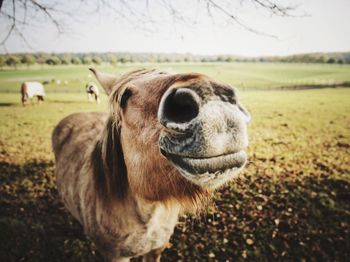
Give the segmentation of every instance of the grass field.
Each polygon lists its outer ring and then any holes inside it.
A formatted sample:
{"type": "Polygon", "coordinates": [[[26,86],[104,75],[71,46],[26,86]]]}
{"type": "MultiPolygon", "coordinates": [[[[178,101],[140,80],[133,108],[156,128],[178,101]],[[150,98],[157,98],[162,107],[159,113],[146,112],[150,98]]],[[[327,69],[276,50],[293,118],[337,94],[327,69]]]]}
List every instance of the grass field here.
{"type": "MultiPolygon", "coordinates": [[[[132,64],[118,65],[114,67],[108,66],[97,66],[100,70],[108,72],[118,73],[141,67],[152,68],[159,68],[173,70],[179,72],[200,72],[229,83],[243,89],[277,89],[283,87],[303,85],[307,84],[312,85],[319,84],[324,85],[350,81],[350,65],[309,64],[258,63],[228,63],[186,64],[177,63],[173,64],[132,64]]],[[[93,79],[89,73],[87,65],[82,66],[56,66],[52,67],[48,66],[43,67],[35,66],[30,69],[24,68],[16,70],[8,69],[0,72],[0,92],[18,92],[22,82],[31,80],[42,81],[60,80],[62,84],[50,83],[46,88],[46,92],[83,92],[85,84],[93,79]],[[68,84],[64,85],[64,81],[68,81],[68,84]]]]}
{"type": "MultiPolygon", "coordinates": [[[[249,130],[250,139],[249,154],[250,162],[240,180],[231,183],[218,191],[215,197],[215,204],[206,214],[196,218],[189,216],[182,217],[171,240],[171,246],[164,252],[163,261],[347,261],[350,253],[350,88],[333,88],[292,91],[252,91],[240,93],[241,98],[253,117],[249,130]]],[[[24,107],[19,103],[19,94],[0,92],[0,261],[100,261],[93,245],[84,235],[81,227],[65,210],[59,199],[55,185],[53,155],[51,149],[50,138],[53,127],[63,117],[75,111],[104,111],[107,107],[105,95],[101,104],[88,103],[84,93],[51,93],[44,104],[24,107]]],[[[181,71],[198,71],[211,74],[221,80],[236,83],[242,81],[245,85],[262,89],[279,84],[284,74],[290,79],[314,79],[318,76],[341,81],[350,80],[349,67],[320,65],[265,65],[242,65],[236,78],[229,73],[234,71],[236,64],[228,65],[206,65],[196,68],[189,65],[176,65],[175,69],[181,71]],[[311,72],[303,72],[302,68],[317,68],[311,72]]],[[[64,79],[74,79],[76,74],[82,77],[87,74],[82,66],[67,71],[63,68],[9,72],[0,72],[0,91],[6,91],[5,83],[10,83],[8,88],[16,88],[18,78],[33,77],[52,77],[64,79]]],[[[128,70],[126,65],[121,71],[128,70]]]]}

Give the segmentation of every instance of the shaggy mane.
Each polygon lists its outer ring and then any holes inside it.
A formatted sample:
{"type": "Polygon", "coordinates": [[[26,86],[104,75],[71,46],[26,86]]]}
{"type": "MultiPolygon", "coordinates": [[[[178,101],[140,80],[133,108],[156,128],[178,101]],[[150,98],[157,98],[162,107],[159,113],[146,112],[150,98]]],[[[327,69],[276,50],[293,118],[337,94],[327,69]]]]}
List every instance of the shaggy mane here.
{"type": "Polygon", "coordinates": [[[129,188],[127,174],[127,170],[125,165],[124,158],[119,136],[120,133],[113,120],[110,116],[107,121],[105,129],[100,140],[96,144],[91,156],[91,160],[93,167],[93,178],[96,191],[101,200],[106,203],[109,203],[116,199],[121,200],[125,199],[129,188]]]}

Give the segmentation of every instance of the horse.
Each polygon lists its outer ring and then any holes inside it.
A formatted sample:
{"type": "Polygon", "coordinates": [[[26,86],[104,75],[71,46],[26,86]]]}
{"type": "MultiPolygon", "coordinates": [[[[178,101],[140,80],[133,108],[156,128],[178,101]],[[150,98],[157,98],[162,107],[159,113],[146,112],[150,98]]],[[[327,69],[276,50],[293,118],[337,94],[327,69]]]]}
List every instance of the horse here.
{"type": "Polygon", "coordinates": [[[98,87],[94,83],[90,83],[86,85],[86,92],[88,96],[88,100],[91,101],[92,101],[92,96],[94,96],[96,103],[99,103],[100,101],[99,95],[100,97],[100,95],[98,87]]]}
{"type": "Polygon", "coordinates": [[[21,100],[24,107],[25,105],[29,99],[35,96],[37,97],[38,104],[39,103],[42,101],[44,101],[45,91],[43,86],[44,85],[39,82],[23,82],[21,86],[21,100]]]}
{"type": "Polygon", "coordinates": [[[247,126],[251,116],[238,99],[236,90],[229,85],[212,79],[206,75],[195,73],[172,73],[163,71],[142,69],[129,72],[119,77],[90,69],[96,77],[109,96],[109,112],[75,113],[66,117],[57,124],[52,135],[52,142],[56,165],[55,174],[59,194],[66,208],[84,226],[84,231],[94,242],[100,254],[108,261],[128,261],[133,257],[143,256],[144,261],[160,261],[161,252],[165,249],[177,223],[179,215],[185,212],[197,214],[203,211],[212,198],[214,190],[238,177],[247,162],[246,149],[248,145],[247,126]]]}

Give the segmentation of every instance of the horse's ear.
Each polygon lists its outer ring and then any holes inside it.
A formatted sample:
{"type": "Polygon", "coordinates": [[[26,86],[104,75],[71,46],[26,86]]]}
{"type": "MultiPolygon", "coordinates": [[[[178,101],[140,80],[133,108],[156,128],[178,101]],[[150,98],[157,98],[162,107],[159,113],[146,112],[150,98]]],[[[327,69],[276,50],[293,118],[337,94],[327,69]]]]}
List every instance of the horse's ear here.
{"type": "Polygon", "coordinates": [[[251,116],[247,109],[240,103],[238,103],[238,107],[239,109],[244,115],[246,123],[249,123],[251,120],[251,116]]]}
{"type": "Polygon", "coordinates": [[[94,178],[95,188],[102,201],[107,204],[113,202],[114,199],[122,200],[125,198],[128,191],[128,182],[126,165],[125,165],[123,152],[119,136],[120,130],[111,117],[107,121],[106,126],[101,138],[96,145],[92,155],[92,162],[94,170],[94,178]]]}
{"type": "Polygon", "coordinates": [[[90,71],[93,72],[96,78],[104,89],[108,96],[110,94],[114,86],[118,79],[118,77],[114,75],[106,73],[98,72],[97,70],[93,68],[89,68],[90,71]]]}

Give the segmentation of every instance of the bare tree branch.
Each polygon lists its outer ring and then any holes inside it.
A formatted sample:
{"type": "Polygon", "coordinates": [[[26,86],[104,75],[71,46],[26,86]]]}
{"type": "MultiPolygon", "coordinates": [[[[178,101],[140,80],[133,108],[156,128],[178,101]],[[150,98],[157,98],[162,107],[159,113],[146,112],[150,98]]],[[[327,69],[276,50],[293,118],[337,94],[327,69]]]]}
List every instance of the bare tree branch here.
{"type": "Polygon", "coordinates": [[[20,37],[22,40],[29,48],[30,49],[34,50],[34,49],[30,44],[27,39],[22,33],[22,31],[17,28],[16,26],[15,28],[14,28],[16,32],[20,37]]]}
{"type": "Polygon", "coordinates": [[[0,47],[4,45],[12,35],[17,35],[22,41],[28,45],[28,41],[25,34],[24,34],[26,27],[39,27],[38,22],[44,17],[54,26],[59,34],[64,34],[69,26],[66,27],[63,20],[69,25],[80,16],[82,17],[93,7],[89,15],[96,14],[104,15],[107,12],[111,12],[118,19],[126,22],[130,25],[143,32],[154,33],[158,31],[157,28],[166,23],[171,23],[176,31],[176,24],[182,23],[188,26],[197,24],[197,16],[200,10],[205,11],[214,24],[214,18],[219,18],[226,17],[230,23],[235,24],[244,29],[252,33],[270,37],[276,37],[265,32],[260,31],[249,25],[243,20],[241,15],[232,6],[235,2],[242,5],[247,2],[252,4],[258,9],[266,11],[272,15],[279,16],[294,16],[293,12],[298,6],[286,5],[281,4],[276,0],[187,0],[185,9],[178,1],[164,0],[153,0],[155,1],[144,0],[144,8],[140,9],[141,5],[136,6],[139,2],[123,0],[80,0],[80,7],[74,10],[68,10],[60,9],[60,6],[64,6],[61,1],[57,0],[48,1],[42,0],[0,0],[0,17],[6,22],[7,20],[8,29],[0,43],[0,47]],[[196,16],[188,15],[187,8],[192,3],[196,3],[196,16]],[[162,14],[160,17],[158,12],[153,12],[154,6],[162,7],[162,14]],[[4,2],[7,3],[7,8],[3,5],[4,2]],[[31,23],[27,23],[29,19],[31,23]]]}
{"type": "Polygon", "coordinates": [[[33,5],[41,10],[51,21],[56,27],[57,31],[60,33],[62,33],[61,26],[59,22],[53,15],[51,12],[55,10],[54,9],[47,6],[45,6],[41,4],[34,0],[29,0],[33,5]]]}
{"type": "Polygon", "coordinates": [[[246,30],[253,33],[270,37],[276,38],[276,36],[266,33],[256,30],[249,26],[245,23],[240,20],[237,16],[232,13],[231,13],[226,9],[220,5],[215,2],[217,1],[211,0],[205,0],[209,9],[213,8],[217,10],[231,19],[237,24],[246,30]]]}
{"type": "Polygon", "coordinates": [[[15,28],[16,24],[16,11],[15,0],[12,0],[12,15],[13,16],[9,15],[11,20],[12,20],[12,23],[10,29],[9,29],[7,34],[3,40],[1,41],[0,45],[4,45],[12,33],[15,28]]]}

